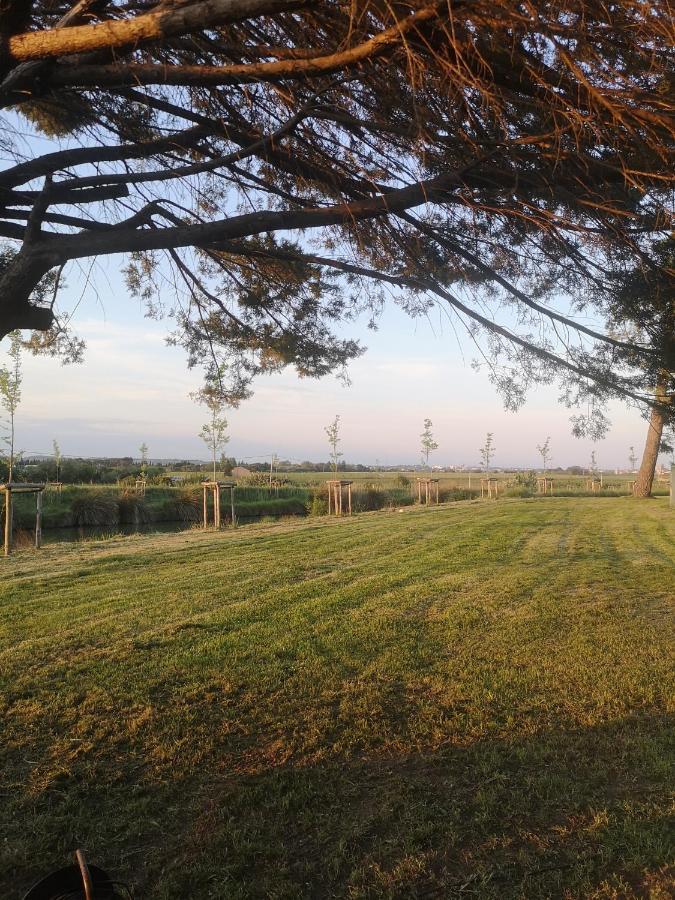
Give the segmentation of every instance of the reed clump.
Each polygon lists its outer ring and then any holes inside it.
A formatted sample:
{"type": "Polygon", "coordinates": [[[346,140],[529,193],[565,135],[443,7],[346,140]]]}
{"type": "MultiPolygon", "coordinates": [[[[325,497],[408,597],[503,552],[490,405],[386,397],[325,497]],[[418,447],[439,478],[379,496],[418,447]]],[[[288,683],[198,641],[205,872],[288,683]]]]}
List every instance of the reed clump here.
{"type": "Polygon", "coordinates": [[[119,522],[123,524],[141,525],[150,523],[154,519],[151,510],[145,498],[131,491],[121,493],[118,503],[119,517],[119,522]]]}
{"type": "Polygon", "coordinates": [[[188,488],[184,488],[177,491],[165,501],[162,507],[162,518],[167,521],[178,521],[190,523],[197,523],[201,519],[200,502],[200,498],[197,492],[188,488]]]}
{"type": "Polygon", "coordinates": [[[113,495],[97,491],[88,491],[76,495],[71,501],[70,514],[71,524],[75,526],[106,526],[119,524],[119,501],[113,495]]]}

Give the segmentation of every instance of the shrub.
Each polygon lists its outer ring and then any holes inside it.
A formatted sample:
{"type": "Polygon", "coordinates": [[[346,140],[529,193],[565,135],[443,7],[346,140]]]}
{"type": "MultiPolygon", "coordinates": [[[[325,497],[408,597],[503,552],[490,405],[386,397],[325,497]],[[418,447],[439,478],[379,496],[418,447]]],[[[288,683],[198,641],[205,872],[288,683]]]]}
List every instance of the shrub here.
{"type": "Polygon", "coordinates": [[[328,508],[327,496],[322,496],[318,493],[313,493],[307,504],[307,512],[309,515],[320,516],[327,514],[328,508]]]}
{"type": "Polygon", "coordinates": [[[533,491],[526,486],[514,484],[506,489],[505,493],[505,497],[516,498],[532,497],[533,491]]]}
{"type": "Polygon", "coordinates": [[[135,525],[146,524],[152,521],[152,516],[145,498],[129,492],[125,492],[120,498],[118,502],[119,512],[119,522],[126,524],[131,524],[135,525]]]}
{"type": "MultiPolygon", "coordinates": [[[[263,516],[294,516],[306,514],[306,504],[303,498],[297,497],[269,497],[265,500],[246,502],[237,502],[235,494],[235,516],[243,518],[263,516]]],[[[229,518],[229,504],[227,508],[223,507],[221,513],[224,517],[229,518]]]]}
{"type": "MultiPolygon", "coordinates": [[[[255,487],[264,487],[269,488],[270,484],[270,480],[269,473],[265,472],[253,472],[244,478],[239,482],[243,485],[255,487]]],[[[278,475],[274,475],[272,481],[274,486],[281,486],[291,484],[290,479],[278,475]]]]}
{"type": "Polygon", "coordinates": [[[72,499],[71,510],[72,524],[76,526],[105,526],[119,524],[119,503],[115,497],[101,491],[92,491],[77,495],[72,499]]]}
{"type": "MultiPolygon", "coordinates": [[[[537,483],[537,474],[532,470],[525,472],[520,472],[516,473],[514,481],[515,487],[524,488],[532,492],[536,491],[537,483]]],[[[515,494],[512,496],[527,496],[524,494],[515,494]]]]}
{"type": "Polygon", "coordinates": [[[200,496],[188,489],[182,489],[173,496],[166,500],[162,508],[162,514],[164,519],[171,521],[193,522],[195,523],[200,521],[202,516],[200,496]]]}
{"type": "Polygon", "coordinates": [[[439,492],[439,500],[442,502],[450,502],[475,499],[480,493],[479,489],[471,488],[462,488],[454,487],[446,489],[441,488],[439,492]]]}
{"type": "Polygon", "coordinates": [[[378,510],[387,505],[387,497],[386,493],[374,485],[368,485],[364,491],[356,492],[353,496],[353,507],[357,510],[371,511],[378,510]]]}

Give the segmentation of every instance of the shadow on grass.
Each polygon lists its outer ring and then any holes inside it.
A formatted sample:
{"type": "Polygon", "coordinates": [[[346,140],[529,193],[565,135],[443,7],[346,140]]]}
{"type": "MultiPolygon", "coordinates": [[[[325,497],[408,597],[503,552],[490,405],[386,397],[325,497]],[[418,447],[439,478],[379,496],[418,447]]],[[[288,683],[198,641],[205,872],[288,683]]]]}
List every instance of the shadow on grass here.
{"type": "Polygon", "coordinates": [[[541,726],[527,735],[495,735],[490,733],[466,746],[441,742],[428,750],[389,746],[378,751],[364,747],[338,758],[329,743],[311,758],[293,754],[291,734],[262,738],[257,725],[234,744],[225,734],[210,747],[207,764],[160,778],[132,752],[104,760],[109,777],[85,755],[68,776],[36,797],[15,792],[13,814],[18,817],[7,839],[18,841],[0,882],[2,897],[19,897],[23,888],[77,844],[85,847],[91,859],[135,884],[137,899],[346,897],[353,898],[476,897],[485,898],[598,897],[649,897],[655,900],[673,896],[673,839],[668,820],[667,790],[672,759],[673,722],[667,716],[644,714],[598,726],[565,730],[541,726]]]}

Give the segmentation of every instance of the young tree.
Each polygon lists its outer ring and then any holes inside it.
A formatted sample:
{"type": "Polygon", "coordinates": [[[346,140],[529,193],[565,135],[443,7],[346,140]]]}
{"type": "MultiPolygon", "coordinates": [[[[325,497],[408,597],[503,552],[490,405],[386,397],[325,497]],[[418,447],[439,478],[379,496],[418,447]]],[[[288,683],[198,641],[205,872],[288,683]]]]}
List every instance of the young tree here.
{"type": "Polygon", "coordinates": [[[144,441],[139,448],[141,465],[140,470],[140,475],[142,479],[145,479],[147,475],[148,453],[148,446],[144,441]]]}
{"type": "Polygon", "coordinates": [[[341,442],[340,433],[340,416],[336,415],[332,423],[324,428],[324,430],[328,438],[330,450],[330,458],[333,472],[337,474],[338,468],[339,460],[343,455],[339,448],[341,442]]]}
{"type": "Polygon", "coordinates": [[[635,454],[634,446],[630,446],[629,451],[630,451],[629,458],[630,469],[631,473],[634,472],[638,461],[637,457],[635,454]]]}
{"type": "MultiPolygon", "coordinates": [[[[0,253],[0,335],[18,327],[38,329],[31,345],[52,353],[64,335],[64,319],[54,302],[62,268],[86,258],[125,253],[129,285],[155,316],[174,309],[176,341],[185,345],[191,365],[206,359],[207,377],[232,401],[243,398],[256,373],[294,364],[302,375],[319,376],[342,367],[362,351],[357,342],[338,337],[332,330],[365,305],[375,315],[382,305],[382,283],[413,314],[424,314],[432,296],[468,333],[513,354],[510,367],[528,380],[557,371],[644,397],[609,366],[599,367],[578,342],[617,348],[612,332],[596,332],[583,320],[539,301],[549,284],[566,289],[580,279],[601,280],[605,256],[618,244],[639,261],[643,238],[666,224],[673,181],[669,2],[537,4],[532,14],[510,0],[397,5],[360,0],[348,4],[291,0],[198,0],[97,3],[38,0],[3,4],[0,107],[10,108],[0,176],[0,235],[11,249],[0,253]],[[27,120],[55,145],[25,160],[20,137],[27,120]],[[165,300],[168,283],[179,285],[177,302],[165,300]],[[462,281],[475,289],[466,297],[453,290],[462,281]]],[[[520,394],[503,371],[495,376],[512,403],[520,394]]]]}
{"type": "Polygon", "coordinates": [[[213,469],[212,473],[213,481],[217,481],[217,453],[225,447],[230,439],[227,433],[228,421],[222,414],[223,406],[216,396],[202,393],[199,400],[207,406],[211,414],[210,420],[202,426],[199,436],[204,442],[211,452],[213,469]]]}
{"type": "Polygon", "coordinates": [[[62,457],[61,451],[59,445],[55,439],[53,441],[53,452],[55,467],[55,481],[58,482],[60,481],[60,471],[61,467],[62,457]]]}
{"type": "Polygon", "coordinates": [[[480,450],[481,458],[483,467],[486,474],[489,474],[490,468],[490,463],[496,451],[493,441],[493,433],[487,433],[486,438],[486,442],[480,450]]]}
{"type": "Polygon", "coordinates": [[[546,476],[549,462],[551,458],[550,449],[550,441],[551,439],[549,435],[543,445],[537,445],[537,449],[542,458],[543,468],[543,475],[546,476]]]}
{"type": "Polygon", "coordinates": [[[598,472],[598,467],[597,462],[596,451],[592,449],[590,459],[589,473],[593,478],[597,478],[598,472]]]}
{"type": "Polygon", "coordinates": [[[19,331],[15,331],[10,334],[10,345],[8,350],[9,364],[0,367],[0,402],[7,414],[6,432],[3,441],[7,447],[8,475],[8,482],[13,481],[14,467],[18,455],[15,446],[15,422],[16,412],[21,400],[22,371],[21,362],[22,343],[19,331]]]}
{"type": "Polygon", "coordinates": [[[429,468],[429,455],[438,448],[438,444],[435,442],[432,431],[432,421],[428,418],[426,418],[423,423],[424,429],[420,436],[421,442],[421,448],[422,462],[425,467],[429,468]]]}

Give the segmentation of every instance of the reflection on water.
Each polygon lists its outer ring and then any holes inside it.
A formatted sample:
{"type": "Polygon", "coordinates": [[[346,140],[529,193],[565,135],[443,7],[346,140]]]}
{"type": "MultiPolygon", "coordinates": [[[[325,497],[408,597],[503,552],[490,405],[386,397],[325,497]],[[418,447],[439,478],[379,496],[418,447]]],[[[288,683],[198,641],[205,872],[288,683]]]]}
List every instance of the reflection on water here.
{"type": "MultiPolygon", "coordinates": [[[[179,521],[171,521],[135,525],[131,524],[120,524],[113,526],[89,526],[52,528],[43,530],[42,535],[42,545],[63,542],[73,542],[97,540],[102,540],[122,535],[174,533],[197,528],[195,523],[179,521]]],[[[33,541],[33,532],[23,531],[15,535],[15,545],[25,543],[28,547],[33,541]]],[[[237,517],[237,523],[241,525],[257,521],[262,517],[237,517]]]]}
{"type": "Polygon", "coordinates": [[[172,533],[189,529],[194,527],[192,523],[180,522],[160,522],[155,523],[135,525],[131,524],[120,524],[113,526],[89,526],[53,528],[43,530],[42,537],[43,545],[62,542],[73,542],[93,540],[100,540],[121,535],[165,533],[172,533]]]}

